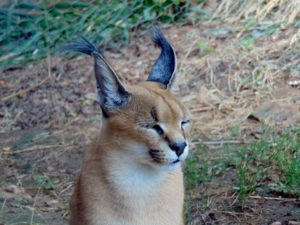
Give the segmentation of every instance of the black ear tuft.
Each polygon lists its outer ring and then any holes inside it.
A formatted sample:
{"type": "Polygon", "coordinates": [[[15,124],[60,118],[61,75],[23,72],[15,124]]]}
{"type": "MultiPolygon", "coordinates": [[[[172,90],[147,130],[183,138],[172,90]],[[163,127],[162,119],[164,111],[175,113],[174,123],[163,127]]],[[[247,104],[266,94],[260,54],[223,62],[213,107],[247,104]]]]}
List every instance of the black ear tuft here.
{"type": "Polygon", "coordinates": [[[176,70],[176,55],[174,50],[167,40],[166,39],[160,30],[157,26],[153,28],[152,36],[153,42],[161,48],[161,53],[159,57],[156,61],[147,79],[147,81],[152,81],[160,83],[167,87],[171,84],[173,78],[176,70]]]}
{"type": "Polygon", "coordinates": [[[74,51],[83,53],[88,55],[93,56],[93,54],[102,54],[100,49],[99,49],[83,36],[79,34],[78,34],[80,41],[67,44],[61,47],[61,50],[64,51],[74,51]]]}
{"type": "Polygon", "coordinates": [[[130,95],[125,88],[119,79],[117,74],[106,60],[99,49],[85,38],[80,35],[81,41],[72,43],[64,46],[62,48],[63,51],[67,51],[67,50],[80,52],[94,57],[95,61],[95,76],[97,84],[97,93],[101,108],[103,111],[104,115],[108,116],[110,111],[111,112],[115,111],[127,104],[129,100],[130,95]]]}

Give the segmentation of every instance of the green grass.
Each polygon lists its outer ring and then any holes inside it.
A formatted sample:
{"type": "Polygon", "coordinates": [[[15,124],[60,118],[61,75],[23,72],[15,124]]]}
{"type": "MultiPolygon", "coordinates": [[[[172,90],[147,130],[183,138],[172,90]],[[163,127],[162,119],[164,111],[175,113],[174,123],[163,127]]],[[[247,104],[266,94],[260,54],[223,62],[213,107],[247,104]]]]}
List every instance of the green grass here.
{"type": "Polygon", "coordinates": [[[219,157],[213,156],[202,146],[189,157],[186,164],[185,175],[187,190],[192,190],[203,183],[209,183],[213,178],[218,179],[219,176],[225,173],[228,168],[233,168],[234,172],[232,189],[237,191],[241,198],[245,198],[249,195],[255,194],[265,196],[293,197],[300,198],[300,126],[282,131],[271,130],[264,130],[260,140],[241,147],[228,146],[219,150],[219,157]]]}
{"type": "Polygon", "coordinates": [[[40,59],[46,56],[50,53],[54,53],[61,44],[75,39],[78,32],[86,36],[92,36],[91,40],[100,44],[104,44],[116,49],[119,43],[128,43],[130,37],[129,32],[133,29],[142,26],[148,26],[158,21],[162,23],[172,23],[180,21],[185,17],[190,5],[189,1],[185,1],[183,5],[177,0],[147,0],[123,1],[111,0],[108,5],[105,0],[91,1],[52,1],[43,0],[38,2],[26,1],[13,1],[7,6],[0,6],[0,67],[8,67],[22,64],[29,61],[40,59]]]}
{"type": "MultiPolygon", "coordinates": [[[[201,145],[191,151],[191,153],[186,161],[184,169],[186,194],[185,205],[185,215],[187,224],[194,224],[193,221],[205,212],[215,210],[226,211],[231,210],[235,211],[232,206],[237,203],[243,205],[251,200],[250,195],[263,197],[288,198],[300,198],[300,126],[282,131],[272,130],[263,128],[261,131],[261,139],[243,146],[233,145],[229,144],[217,147],[211,147],[201,145]]],[[[232,136],[237,137],[241,134],[239,126],[232,127],[232,136]]]]}
{"type": "Polygon", "coordinates": [[[191,191],[201,184],[210,182],[213,178],[213,177],[217,175],[226,169],[224,167],[227,162],[226,160],[208,160],[209,153],[208,152],[209,150],[203,145],[199,145],[195,151],[190,153],[190,154],[185,163],[185,169],[184,167],[185,175],[185,187],[188,192],[191,191]]]}
{"type": "Polygon", "coordinates": [[[237,184],[236,188],[242,196],[252,192],[260,193],[262,188],[266,194],[273,194],[281,196],[289,196],[300,197],[300,191],[300,128],[294,128],[285,131],[281,134],[274,133],[269,140],[264,138],[253,144],[240,148],[236,153],[235,160],[236,158],[237,178],[237,184]]]}

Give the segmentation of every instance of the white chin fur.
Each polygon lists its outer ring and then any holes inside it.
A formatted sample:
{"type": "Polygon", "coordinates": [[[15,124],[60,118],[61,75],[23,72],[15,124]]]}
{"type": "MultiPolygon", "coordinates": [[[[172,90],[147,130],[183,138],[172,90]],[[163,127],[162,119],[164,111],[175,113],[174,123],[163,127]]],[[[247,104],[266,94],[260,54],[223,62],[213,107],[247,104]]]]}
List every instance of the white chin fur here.
{"type": "Polygon", "coordinates": [[[182,162],[187,158],[189,151],[189,147],[187,144],[187,146],[184,150],[183,154],[181,156],[180,154],[179,160],[181,161],[174,163],[171,162],[173,162],[177,160],[178,160],[178,158],[176,154],[172,151],[171,152],[170,156],[171,156],[168,161],[171,163],[162,164],[161,165],[162,167],[167,169],[168,170],[178,169],[176,168],[180,167],[181,163],[182,162]]]}
{"type": "Polygon", "coordinates": [[[171,171],[175,170],[179,168],[181,164],[181,162],[176,162],[178,163],[171,163],[162,165],[162,168],[166,170],[167,171],[171,171]]]}
{"type": "Polygon", "coordinates": [[[189,151],[189,147],[188,144],[184,150],[183,154],[181,155],[180,155],[179,159],[181,162],[185,160],[187,158],[189,151]]]}

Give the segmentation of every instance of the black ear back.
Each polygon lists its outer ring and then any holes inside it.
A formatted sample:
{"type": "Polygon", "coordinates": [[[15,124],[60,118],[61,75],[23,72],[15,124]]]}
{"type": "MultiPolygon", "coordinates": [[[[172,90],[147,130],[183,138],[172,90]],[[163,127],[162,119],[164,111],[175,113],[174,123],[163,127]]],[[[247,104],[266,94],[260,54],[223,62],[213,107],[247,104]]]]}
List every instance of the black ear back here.
{"type": "Polygon", "coordinates": [[[176,69],[176,55],[174,50],[170,44],[166,39],[158,27],[154,27],[152,34],[152,36],[153,42],[161,48],[161,53],[159,57],[153,66],[147,79],[147,81],[151,81],[160,83],[161,84],[166,88],[170,86],[174,77],[174,76],[176,69]]]}
{"type": "Polygon", "coordinates": [[[108,117],[110,112],[116,111],[127,104],[130,98],[130,95],[125,88],[119,79],[117,74],[106,60],[99,49],[96,47],[84,37],[80,36],[81,41],[69,44],[63,47],[62,50],[66,51],[67,50],[80,52],[94,57],[94,68],[97,87],[98,97],[99,102],[104,116],[108,117]]]}

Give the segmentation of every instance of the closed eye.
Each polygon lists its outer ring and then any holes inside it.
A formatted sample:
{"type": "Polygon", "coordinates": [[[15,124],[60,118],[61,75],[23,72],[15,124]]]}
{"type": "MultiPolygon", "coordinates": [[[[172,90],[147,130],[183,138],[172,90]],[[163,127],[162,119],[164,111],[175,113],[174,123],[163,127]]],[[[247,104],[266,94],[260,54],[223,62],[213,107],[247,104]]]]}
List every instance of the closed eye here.
{"type": "Polygon", "coordinates": [[[181,123],[181,126],[184,126],[190,123],[191,122],[188,118],[187,120],[183,120],[181,123]]]}
{"type": "Polygon", "coordinates": [[[160,125],[157,124],[153,126],[152,129],[154,129],[159,135],[163,135],[164,133],[164,132],[160,125]]]}
{"type": "Polygon", "coordinates": [[[163,135],[164,133],[164,132],[160,125],[156,124],[155,125],[151,124],[147,124],[147,123],[145,124],[140,124],[141,127],[148,129],[152,129],[156,131],[159,135],[163,135]]]}

